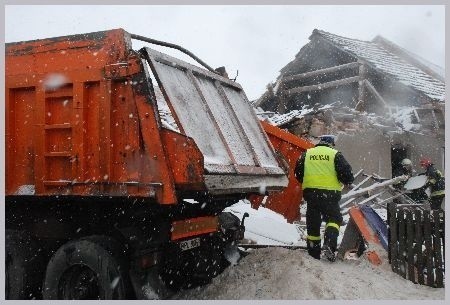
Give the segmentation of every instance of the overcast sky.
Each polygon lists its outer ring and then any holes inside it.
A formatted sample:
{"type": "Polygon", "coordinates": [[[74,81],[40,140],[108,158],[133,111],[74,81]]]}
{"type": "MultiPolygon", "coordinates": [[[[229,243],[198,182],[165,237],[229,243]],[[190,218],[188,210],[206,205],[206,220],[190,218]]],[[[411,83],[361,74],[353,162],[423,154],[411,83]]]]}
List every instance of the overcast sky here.
{"type": "MultiPolygon", "coordinates": [[[[116,28],[123,28],[128,32],[180,45],[189,50],[212,67],[225,66],[232,79],[239,70],[237,81],[242,85],[250,100],[256,99],[264,93],[266,85],[276,79],[280,69],[292,60],[301,47],[309,42],[308,38],[315,28],[343,36],[363,40],[370,40],[380,35],[440,66],[445,67],[445,6],[371,6],[367,5],[349,6],[302,5],[294,6],[197,6],[140,6],[136,5],[124,6],[84,6],[54,5],[48,6],[10,5],[5,7],[5,41],[11,42],[91,32],[116,28]]],[[[184,60],[188,59],[181,53],[156,46],[149,46],[184,60]]],[[[135,50],[142,47],[141,43],[133,41],[135,50]]]]}

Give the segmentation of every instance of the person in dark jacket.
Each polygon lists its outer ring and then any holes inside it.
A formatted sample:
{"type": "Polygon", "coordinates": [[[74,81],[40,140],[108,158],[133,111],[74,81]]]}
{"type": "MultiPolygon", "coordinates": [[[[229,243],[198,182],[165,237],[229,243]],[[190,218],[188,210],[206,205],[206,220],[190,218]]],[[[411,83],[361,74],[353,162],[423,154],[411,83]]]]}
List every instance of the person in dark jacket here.
{"type": "Polygon", "coordinates": [[[320,230],[322,219],[326,222],[323,249],[324,254],[328,260],[335,261],[335,252],[337,248],[337,239],[339,235],[339,229],[343,219],[340,209],[339,203],[341,196],[342,184],[349,186],[353,183],[354,178],[351,167],[342,154],[335,149],[335,137],[331,135],[325,135],[320,137],[320,142],[313,148],[308,149],[305,153],[302,154],[297,162],[295,170],[295,177],[302,185],[304,199],[307,203],[306,221],[307,231],[307,247],[309,255],[320,260],[321,252],[321,241],[320,230]]]}
{"type": "Polygon", "coordinates": [[[427,177],[427,182],[425,187],[430,187],[431,191],[430,198],[430,206],[432,210],[439,210],[445,197],[445,181],[444,177],[440,171],[435,168],[431,160],[427,158],[422,158],[420,161],[420,165],[426,170],[425,174],[427,177]]]}

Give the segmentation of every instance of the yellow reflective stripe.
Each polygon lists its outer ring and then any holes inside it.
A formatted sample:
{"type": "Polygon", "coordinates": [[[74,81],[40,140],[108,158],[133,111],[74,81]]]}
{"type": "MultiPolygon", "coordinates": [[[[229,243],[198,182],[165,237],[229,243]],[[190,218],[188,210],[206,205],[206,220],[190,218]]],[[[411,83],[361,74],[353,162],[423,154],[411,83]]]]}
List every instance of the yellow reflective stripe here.
{"type": "Polygon", "coordinates": [[[328,222],[330,223],[327,223],[325,228],[329,227],[330,226],[336,228],[338,231],[340,227],[338,224],[332,222],[328,222]]]}
{"type": "Polygon", "coordinates": [[[320,236],[313,236],[309,235],[308,234],[307,239],[314,241],[318,241],[319,240],[320,242],[321,238],[320,236]]]}
{"type": "Polygon", "coordinates": [[[431,179],[428,181],[432,184],[435,184],[436,182],[436,180],[435,179],[431,179]]]}
{"type": "Polygon", "coordinates": [[[443,195],[445,194],[445,190],[439,190],[441,191],[436,191],[430,194],[432,195],[429,196],[433,197],[434,196],[443,195]]]}

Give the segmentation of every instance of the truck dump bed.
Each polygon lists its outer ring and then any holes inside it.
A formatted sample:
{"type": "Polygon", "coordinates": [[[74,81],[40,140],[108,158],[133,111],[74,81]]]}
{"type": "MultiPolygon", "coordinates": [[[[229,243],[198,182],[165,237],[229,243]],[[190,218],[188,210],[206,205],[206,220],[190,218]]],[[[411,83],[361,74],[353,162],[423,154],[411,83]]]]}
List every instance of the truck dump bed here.
{"type": "Polygon", "coordinates": [[[109,31],[6,44],[6,195],[39,195],[132,196],[156,197],[158,202],[170,204],[178,202],[178,190],[205,191],[213,195],[225,195],[256,192],[260,190],[277,190],[286,186],[289,180],[279,165],[272,147],[240,85],[228,79],[148,48],[143,49],[141,53],[131,50],[131,36],[121,29],[109,31]],[[182,133],[178,133],[162,128],[147,66],[142,57],[146,58],[182,133]]]}
{"type": "Polygon", "coordinates": [[[194,139],[204,157],[205,181],[208,188],[211,192],[227,192],[232,189],[243,191],[263,185],[269,189],[286,185],[285,173],[279,166],[268,138],[261,126],[240,85],[226,78],[151,49],[146,47],[147,58],[181,132],[194,139]]]}

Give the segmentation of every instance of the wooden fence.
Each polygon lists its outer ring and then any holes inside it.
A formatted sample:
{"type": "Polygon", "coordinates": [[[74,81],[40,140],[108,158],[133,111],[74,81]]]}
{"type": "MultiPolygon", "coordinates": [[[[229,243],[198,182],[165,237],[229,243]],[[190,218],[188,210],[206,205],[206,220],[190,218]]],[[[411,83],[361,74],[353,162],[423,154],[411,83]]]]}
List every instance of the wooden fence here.
{"type": "Polygon", "coordinates": [[[398,205],[392,202],[388,206],[387,221],[388,219],[388,227],[389,261],[394,272],[413,282],[433,287],[444,287],[445,271],[444,273],[445,243],[445,238],[444,213],[437,211],[431,211],[424,209],[422,205],[398,205]]]}

